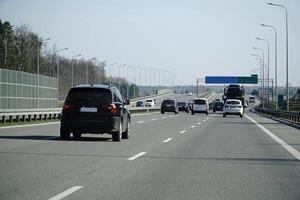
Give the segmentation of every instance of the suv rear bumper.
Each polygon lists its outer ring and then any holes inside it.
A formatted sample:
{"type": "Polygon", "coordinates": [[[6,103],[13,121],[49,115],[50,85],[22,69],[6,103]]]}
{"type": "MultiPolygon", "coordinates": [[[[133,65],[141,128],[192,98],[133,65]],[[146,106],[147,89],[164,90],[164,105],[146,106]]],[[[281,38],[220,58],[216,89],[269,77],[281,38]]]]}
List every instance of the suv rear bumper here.
{"type": "Polygon", "coordinates": [[[72,131],[70,132],[77,131],[83,134],[86,133],[92,133],[97,134],[110,133],[118,131],[120,126],[120,117],[108,117],[110,118],[102,119],[92,119],[94,120],[88,119],[61,119],[61,126],[64,130],[65,129],[72,131]]]}
{"type": "Polygon", "coordinates": [[[209,111],[205,110],[194,110],[191,112],[198,113],[207,113],[209,111]]]}

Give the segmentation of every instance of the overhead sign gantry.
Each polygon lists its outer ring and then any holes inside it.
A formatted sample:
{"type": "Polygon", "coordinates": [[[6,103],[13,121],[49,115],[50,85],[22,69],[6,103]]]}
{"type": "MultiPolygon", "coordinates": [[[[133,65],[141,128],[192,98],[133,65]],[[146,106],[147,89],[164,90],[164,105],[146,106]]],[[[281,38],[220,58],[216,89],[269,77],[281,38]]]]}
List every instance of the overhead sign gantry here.
{"type": "Polygon", "coordinates": [[[205,83],[208,84],[257,84],[258,82],[258,75],[256,74],[252,74],[252,75],[248,77],[246,76],[206,76],[205,79],[205,83]]]}

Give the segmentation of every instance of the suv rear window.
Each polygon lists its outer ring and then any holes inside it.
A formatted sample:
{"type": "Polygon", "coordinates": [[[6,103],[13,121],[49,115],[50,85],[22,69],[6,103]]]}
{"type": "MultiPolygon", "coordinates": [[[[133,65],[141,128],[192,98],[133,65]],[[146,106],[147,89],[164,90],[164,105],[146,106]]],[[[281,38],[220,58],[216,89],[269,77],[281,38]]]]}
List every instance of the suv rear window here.
{"type": "Polygon", "coordinates": [[[154,101],[152,100],[146,100],[146,102],[150,102],[150,103],[154,101]]]}
{"type": "Polygon", "coordinates": [[[194,102],[195,104],[204,105],[206,104],[206,101],[201,99],[196,99],[194,102]]]}
{"type": "Polygon", "coordinates": [[[177,105],[180,106],[186,106],[186,103],[184,102],[177,102],[177,105]]]}
{"type": "Polygon", "coordinates": [[[175,101],[173,100],[165,100],[164,99],[163,104],[175,104],[175,101]]]}
{"type": "Polygon", "coordinates": [[[215,105],[219,106],[217,105],[223,105],[223,103],[221,102],[215,102],[215,105]]]}
{"type": "Polygon", "coordinates": [[[111,91],[107,89],[97,88],[72,88],[69,93],[67,97],[66,102],[75,104],[84,105],[100,105],[106,103],[111,103],[112,101],[112,96],[111,91]]]}
{"type": "Polygon", "coordinates": [[[240,101],[226,101],[226,104],[232,104],[236,105],[240,104],[240,101]]]}

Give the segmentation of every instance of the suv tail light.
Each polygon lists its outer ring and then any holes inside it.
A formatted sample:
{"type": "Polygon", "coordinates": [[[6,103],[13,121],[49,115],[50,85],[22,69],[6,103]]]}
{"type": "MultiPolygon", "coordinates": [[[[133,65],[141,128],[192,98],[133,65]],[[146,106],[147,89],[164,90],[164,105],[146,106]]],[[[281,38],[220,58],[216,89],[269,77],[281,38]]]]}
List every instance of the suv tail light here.
{"type": "Polygon", "coordinates": [[[116,106],[113,104],[109,104],[106,108],[107,111],[111,113],[117,113],[117,111],[118,111],[116,106]]]}
{"type": "Polygon", "coordinates": [[[63,107],[63,112],[67,112],[71,110],[73,107],[74,109],[74,105],[72,104],[65,103],[63,107]]]}

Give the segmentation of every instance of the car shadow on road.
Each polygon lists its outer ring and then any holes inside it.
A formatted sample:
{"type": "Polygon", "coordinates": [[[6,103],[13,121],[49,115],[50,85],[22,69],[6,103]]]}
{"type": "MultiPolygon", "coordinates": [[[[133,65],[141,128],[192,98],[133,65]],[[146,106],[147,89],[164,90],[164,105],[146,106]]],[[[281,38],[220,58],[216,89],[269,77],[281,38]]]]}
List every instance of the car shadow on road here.
{"type": "Polygon", "coordinates": [[[75,139],[71,137],[69,140],[63,140],[59,137],[58,136],[42,135],[33,135],[15,136],[5,136],[1,135],[0,137],[0,141],[1,139],[16,140],[35,140],[52,141],[69,141],[76,142],[80,141],[91,142],[103,142],[110,141],[111,139],[111,137],[82,137],[78,139],[75,139]]]}

